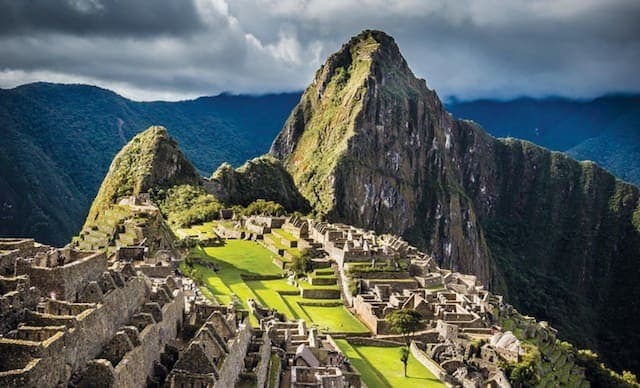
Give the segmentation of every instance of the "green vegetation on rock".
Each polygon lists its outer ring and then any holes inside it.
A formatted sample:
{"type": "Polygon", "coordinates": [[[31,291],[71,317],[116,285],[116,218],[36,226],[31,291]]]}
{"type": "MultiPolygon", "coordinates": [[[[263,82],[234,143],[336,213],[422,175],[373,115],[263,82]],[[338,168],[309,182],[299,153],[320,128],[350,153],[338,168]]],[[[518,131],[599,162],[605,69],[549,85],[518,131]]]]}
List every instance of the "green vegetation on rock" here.
{"type": "Polygon", "coordinates": [[[202,179],[193,166],[179,149],[175,140],[169,137],[166,128],[153,126],[133,138],[115,157],[92,205],[87,218],[86,224],[95,223],[101,212],[113,205],[118,198],[145,193],[152,189],[158,189],[180,184],[198,185],[202,179]]]}
{"type": "Polygon", "coordinates": [[[177,227],[186,227],[217,219],[222,206],[213,195],[207,193],[200,187],[189,185],[180,185],[169,188],[165,191],[161,190],[154,194],[159,198],[158,204],[160,209],[171,225],[177,227]]]}
{"type": "Polygon", "coordinates": [[[298,191],[291,176],[278,160],[269,156],[264,156],[247,161],[244,165],[236,169],[227,163],[222,164],[213,174],[210,180],[205,183],[207,190],[222,202],[228,205],[238,205],[246,207],[253,203],[256,207],[268,200],[279,204],[288,212],[298,211],[307,212],[309,208],[308,203],[298,191]],[[256,203],[259,199],[263,201],[256,203]]]}
{"type": "Polygon", "coordinates": [[[317,71],[314,83],[305,91],[300,102],[287,121],[283,130],[272,146],[272,153],[283,159],[296,184],[318,214],[322,215],[333,209],[333,168],[347,149],[350,139],[354,134],[354,126],[363,104],[363,96],[366,92],[366,81],[372,61],[371,56],[380,44],[372,37],[366,37],[362,39],[353,40],[343,47],[341,51],[331,56],[323,67],[317,71]]]}
{"type": "Polygon", "coordinates": [[[152,125],[161,125],[169,129],[172,137],[176,137],[184,152],[202,174],[207,176],[225,161],[238,165],[267,151],[274,137],[281,128],[288,114],[299,99],[300,93],[271,94],[261,96],[223,95],[176,102],[137,102],[122,97],[111,91],[88,85],[43,83],[39,82],[10,89],[0,89],[0,187],[0,202],[5,205],[0,208],[0,236],[34,236],[37,241],[58,246],[64,245],[83,225],[87,212],[116,153],[138,133],[152,125]]]}

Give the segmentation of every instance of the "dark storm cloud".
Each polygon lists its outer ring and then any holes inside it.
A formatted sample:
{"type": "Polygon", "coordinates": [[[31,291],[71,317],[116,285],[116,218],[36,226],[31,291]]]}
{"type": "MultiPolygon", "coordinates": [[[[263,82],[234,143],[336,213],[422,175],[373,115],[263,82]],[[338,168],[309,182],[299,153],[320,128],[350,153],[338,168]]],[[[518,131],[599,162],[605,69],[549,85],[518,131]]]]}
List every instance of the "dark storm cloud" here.
{"type": "Polygon", "coordinates": [[[182,34],[191,33],[204,27],[193,2],[180,0],[155,0],[151,1],[139,0],[20,0],[0,0],[0,34],[21,34],[35,31],[62,32],[73,34],[139,35],[146,36],[158,34],[182,34]]]}
{"type": "Polygon", "coordinates": [[[370,0],[351,1],[335,0],[237,0],[230,2],[219,0],[132,2],[78,0],[55,3],[41,0],[29,2],[0,0],[0,86],[10,86],[41,79],[62,82],[89,82],[112,88],[128,96],[145,99],[190,97],[227,90],[237,92],[258,92],[302,89],[311,81],[314,71],[327,56],[353,35],[365,28],[382,29],[394,36],[412,69],[442,96],[456,95],[462,98],[561,95],[576,97],[590,97],[609,92],[640,91],[640,78],[636,75],[640,58],[640,2],[636,0],[549,0],[527,1],[467,0],[406,0],[402,1],[370,0]]]}

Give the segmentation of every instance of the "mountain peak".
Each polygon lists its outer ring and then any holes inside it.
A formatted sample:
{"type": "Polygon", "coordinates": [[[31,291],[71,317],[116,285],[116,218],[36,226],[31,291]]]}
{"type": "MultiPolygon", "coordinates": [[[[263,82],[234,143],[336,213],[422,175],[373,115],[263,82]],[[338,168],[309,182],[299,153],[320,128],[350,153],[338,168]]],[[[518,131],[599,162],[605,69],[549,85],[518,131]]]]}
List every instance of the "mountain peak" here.
{"type": "Polygon", "coordinates": [[[116,202],[119,197],[144,193],[150,189],[178,184],[200,184],[201,178],[194,167],[180,150],[176,141],[169,136],[167,129],[161,126],[152,126],[137,135],[121,149],[115,157],[92,205],[87,220],[87,224],[93,222],[100,212],[116,202]]]}
{"type": "Polygon", "coordinates": [[[318,86],[318,92],[322,93],[334,77],[344,78],[345,70],[349,76],[354,71],[374,76],[375,81],[376,75],[396,73],[412,77],[413,75],[393,38],[382,31],[374,30],[365,30],[353,37],[336,52],[329,57],[316,73],[314,84],[318,86]]]}

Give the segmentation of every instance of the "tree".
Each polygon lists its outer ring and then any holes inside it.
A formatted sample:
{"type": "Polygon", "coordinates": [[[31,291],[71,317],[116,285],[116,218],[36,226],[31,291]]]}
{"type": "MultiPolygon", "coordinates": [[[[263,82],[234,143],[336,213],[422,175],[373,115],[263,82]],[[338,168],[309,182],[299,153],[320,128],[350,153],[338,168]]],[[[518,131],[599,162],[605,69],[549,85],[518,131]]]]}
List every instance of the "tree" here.
{"type": "Polygon", "coordinates": [[[413,309],[402,309],[400,310],[396,310],[387,315],[386,318],[394,332],[401,334],[404,340],[406,347],[402,348],[401,353],[401,357],[400,359],[404,367],[404,376],[407,377],[407,365],[409,358],[409,347],[412,335],[418,330],[422,316],[419,312],[413,309]]]}
{"type": "Polygon", "coordinates": [[[400,350],[400,359],[403,364],[404,368],[404,377],[407,377],[407,366],[409,358],[409,349],[406,347],[402,347],[400,350]]]}
{"type": "Polygon", "coordinates": [[[406,346],[409,347],[412,335],[420,326],[420,322],[422,318],[421,314],[417,311],[413,309],[403,309],[399,310],[396,310],[388,314],[386,318],[390,325],[392,331],[402,335],[406,346]]]}
{"type": "Polygon", "coordinates": [[[308,250],[304,250],[300,256],[296,257],[292,260],[291,269],[296,275],[301,275],[308,272],[313,268],[313,264],[311,255],[308,250]]]}

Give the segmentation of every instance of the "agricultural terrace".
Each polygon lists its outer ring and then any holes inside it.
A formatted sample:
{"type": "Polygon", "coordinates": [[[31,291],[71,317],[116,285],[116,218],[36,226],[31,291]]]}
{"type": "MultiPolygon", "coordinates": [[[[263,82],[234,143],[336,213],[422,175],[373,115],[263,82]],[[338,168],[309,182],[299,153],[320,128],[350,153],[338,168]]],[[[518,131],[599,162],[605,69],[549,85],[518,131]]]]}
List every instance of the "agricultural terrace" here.
{"type": "Polygon", "coordinates": [[[348,358],[361,375],[363,382],[370,387],[398,387],[407,388],[444,387],[445,385],[411,355],[408,362],[407,373],[407,377],[404,377],[403,366],[400,360],[400,351],[401,347],[388,347],[357,345],[350,344],[346,339],[337,339],[335,341],[339,348],[348,358]]]}
{"type": "Polygon", "coordinates": [[[188,237],[193,238],[199,240],[203,240],[213,239],[217,237],[214,231],[215,226],[215,222],[211,221],[212,222],[206,222],[202,224],[194,225],[188,228],[179,228],[175,230],[175,234],[180,238],[184,238],[188,237]]]}
{"type": "MultiPolygon", "coordinates": [[[[368,329],[344,307],[340,299],[315,299],[301,297],[301,289],[338,290],[338,285],[313,285],[301,279],[297,285],[291,284],[285,278],[282,270],[272,262],[275,254],[254,241],[227,239],[222,246],[192,248],[191,256],[213,264],[214,270],[201,264],[193,264],[192,277],[199,278],[205,287],[201,288],[205,296],[211,297],[222,304],[235,303],[248,310],[247,299],[254,299],[264,306],[276,309],[290,319],[304,319],[308,325],[316,325],[322,330],[335,333],[353,333],[368,334],[368,329]]],[[[331,277],[325,270],[311,276],[331,277]]],[[[255,317],[252,316],[252,323],[256,324],[255,317]]],[[[188,271],[183,262],[183,271],[188,271]]]]}

